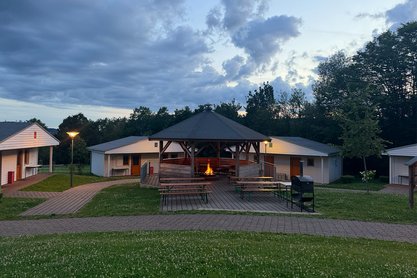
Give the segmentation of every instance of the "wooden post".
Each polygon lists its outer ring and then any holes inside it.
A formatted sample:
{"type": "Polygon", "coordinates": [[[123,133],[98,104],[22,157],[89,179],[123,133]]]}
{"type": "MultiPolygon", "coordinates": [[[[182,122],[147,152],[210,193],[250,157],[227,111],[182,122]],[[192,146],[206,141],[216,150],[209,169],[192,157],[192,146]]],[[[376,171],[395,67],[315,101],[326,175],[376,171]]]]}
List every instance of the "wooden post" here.
{"type": "Polygon", "coordinates": [[[50,146],[49,157],[49,173],[52,173],[53,171],[53,146],[50,146]]]}
{"type": "Polygon", "coordinates": [[[195,164],[194,166],[195,162],[195,146],[194,142],[192,143],[191,144],[191,177],[194,177],[195,173],[194,170],[195,164]]]}
{"type": "Polygon", "coordinates": [[[236,144],[235,151],[235,173],[236,177],[239,177],[240,159],[240,144],[236,144]]]}
{"type": "Polygon", "coordinates": [[[411,210],[414,206],[414,198],[415,180],[415,164],[409,166],[409,202],[409,207],[411,210]]]}
{"type": "Polygon", "coordinates": [[[163,158],[163,141],[159,141],[159,161],[161,165],[163,158]]]}

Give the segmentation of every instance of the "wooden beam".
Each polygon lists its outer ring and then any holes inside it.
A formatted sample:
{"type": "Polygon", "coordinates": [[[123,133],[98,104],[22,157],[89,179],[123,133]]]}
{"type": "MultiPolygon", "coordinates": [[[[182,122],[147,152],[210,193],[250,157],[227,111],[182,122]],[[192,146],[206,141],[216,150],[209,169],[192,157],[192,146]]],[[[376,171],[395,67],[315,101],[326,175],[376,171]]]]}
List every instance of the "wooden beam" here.
{"type": "Polygon", "coordinates": [[[173,141],[168,141],[166,145],[164,146],[162,150],[162,154],[165,153],[165,152],[172,142],[173,141]]]}
{"type": "Polygon", "coordinates": [[[163,146],[163,141],[159,141],[159,162],[162,163],[163,158],[162,154],[163,146]]]}
{"type": "Polygon", "coordinates": [[[191,157],[191,153],[186,144],[186,142],[179,142],[179,144],[186,154],[190,157],[191,157]]]}

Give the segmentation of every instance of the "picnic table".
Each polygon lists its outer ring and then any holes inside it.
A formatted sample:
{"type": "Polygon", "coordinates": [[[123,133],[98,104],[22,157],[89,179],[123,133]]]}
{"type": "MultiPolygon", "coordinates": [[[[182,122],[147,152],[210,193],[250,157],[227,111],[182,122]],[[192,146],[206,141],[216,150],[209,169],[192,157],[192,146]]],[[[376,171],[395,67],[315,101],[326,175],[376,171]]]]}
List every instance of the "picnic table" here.
{"type": "Polygon", "coordinates": [[[243,200],[246,192],[248,195],[248,199],[250,200],[253,193],[254,192],[272,192],[277,193],[281,191],[281,183],[283,182],[273,181],[259,181],[253,180],[255,181],[236,181],[236,187],[238,192],[240,192],[240,196],[243,200]]]}
{"type": "Polygon", "coordinates": [[[273,177],[269,176],[254,176],[242,177],[230,176],[229,179],[229,183],[234,184],[238,181],[272,181],[273,179],[273,177]]]}
{"type": "Polygon", "coordinates": [[[188,182],[199,181],[203,181],[206,179],[203,177],[172,177],[168,178],[160,178],[160,182],[188,182]]]}
{"type": "Polygon", "coordinates": [[[208,191],[207,187],[212,183],[208,182],[196,182],[178,182],[164,183],[160,183],[159,191],[163,202],[166,203],[167,201],[167,196],[174,195],[199,195],[204,202],[208,203],[208,195],[212,191],[208,191]]]}

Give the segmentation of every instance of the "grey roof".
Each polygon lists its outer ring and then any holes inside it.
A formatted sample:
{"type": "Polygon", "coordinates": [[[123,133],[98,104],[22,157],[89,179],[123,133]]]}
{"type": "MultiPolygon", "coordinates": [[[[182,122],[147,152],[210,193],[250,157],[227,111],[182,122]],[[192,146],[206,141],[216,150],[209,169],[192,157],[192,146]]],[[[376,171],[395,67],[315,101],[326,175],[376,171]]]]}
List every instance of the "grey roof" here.
{"type": "Polygon", "coordinates": [[[300,137],[284,137],[286,136],[281,137],[275,136],[271,137],[276,138],[290,143],[308,148],[319,152],[328,154],[328,155],[340,153],[340,149],[334,146],[332,146],[315,141],[300,137]]]}
{"type": "Polygon", "coordinates": [[[6,139],[19,132],[33,124],[34,123],[28,122],[0,122],[0,142],[5,140],[6,139]]]}
{"type": "Polygon", "coordinates": [[[127,137],[108,142],[88,147],[87,149],[93,151],[97,151],[104,152],[121,147],[135,143],[139,141],[148,138],[144,136],[130,136],[128,137],[127,137]]]}
{"type": "Polygon", "coordinates": [[[416,163],[417,161],[417,156],[414,157],[410,160],[405,163],[406,166],[410,166],[416,163]]]}
{"type": "Polygon", "coordinates": [[[208,141],[260,141],[271,140],[268,136],[264,135],[223,116],[212,111],[204,111],[189,118],[179,123],[165,129],[149,137],[150,140],[185,140],[208,141]]]}

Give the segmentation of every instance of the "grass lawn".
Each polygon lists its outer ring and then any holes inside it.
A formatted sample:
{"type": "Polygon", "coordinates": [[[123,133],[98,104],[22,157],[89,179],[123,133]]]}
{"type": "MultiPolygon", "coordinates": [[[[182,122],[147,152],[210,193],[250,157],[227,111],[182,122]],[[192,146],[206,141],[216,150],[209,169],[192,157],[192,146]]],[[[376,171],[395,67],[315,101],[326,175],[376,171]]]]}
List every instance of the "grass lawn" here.
{"type": "MultiPolygon", "coordinates": [[[[78,166],[80,165],[74,165],[74,173],[77,174],[82,174],[86,175],[91,173],[91,169],[89,164],[78,166]]],[[[54,165],[53,168],[53,173],[69,174],[70,172],[70,165],[54,165]]],[[[49,165],[43,165],[43,166],[39,168],[39,172],[42,173],[48,173],[49,171],[49,165]]]]}
{"type": "MultiPolygon", "coordinates": [[[[40,182],[25,188],[21,191],[31,191],[52,192],[61,192],[70,189],[70,175],[64,174],[55,174],[40,182]]],[[[108,181],[118,179],[114,177],[112,178],[106,178],[95,176],[73,175],[73,185],[76,186],[91,183],[97,182],[108,181]]]]}
{"type": "Polygon", "coordinates": [[[141,188],[137,184],[130,184],[126,185],[114,186],[104,189],[95,196],[94,199],[78,212],[75,216],[99,216],[130,215],[151,214],[155,214],[159,212],[159,207],[160,199],[158,189],[141,188]]]}
{"type": "MultiPolygon", "coordinates": [[[[355,182],[351,183],[344,183],[336,182],[328,184],[328,185],[318,186],[316,187],[333,188],[343,189],[362,190],[367,190],[367,185],[361,181],[359,180],[355,180],[355,182]]],[[[368,183],[369,189],[371,191],[378,191],[384,188],[384,187],[387,183],[379,181],[380,180],[375,180],[373,181],[368,183]]]]}
{"type": "Polygon", "coordinates": [[[2,276],[11,277],[54,277],[58,275],[64,277],[129,277],[295,277],[415,277],[417,270],[417,261],[415,257],[417,245],[413,244],[357,239],[329,238],[313,236],[236,232],[180,232],[165,231],[161,232],[146,232],[92,233],[4,238],[0,238],[0,267],[2,276]]]}
{"type": "Polygon", "coordinates": [[[410,210],[408,207],[408,197],[398,195],[390,194],[372,193],[374,194],[362,193],[336,192],[323,189],[316,189],[316,210],[321,213],[323,217],[343,219],[370,221],[394,223],[410,223],[417,224],[417,213],[416,209],[410,210]]]}
{"type": "Polygon", "coordinates": [[[5,220],[18,219],[19,217],[18,215],[26,210],[39,204],[44,201],[44,199],[40,199],[18,198],[3,198],[1,199],[0,200],[0,220],[5,220]]]}

